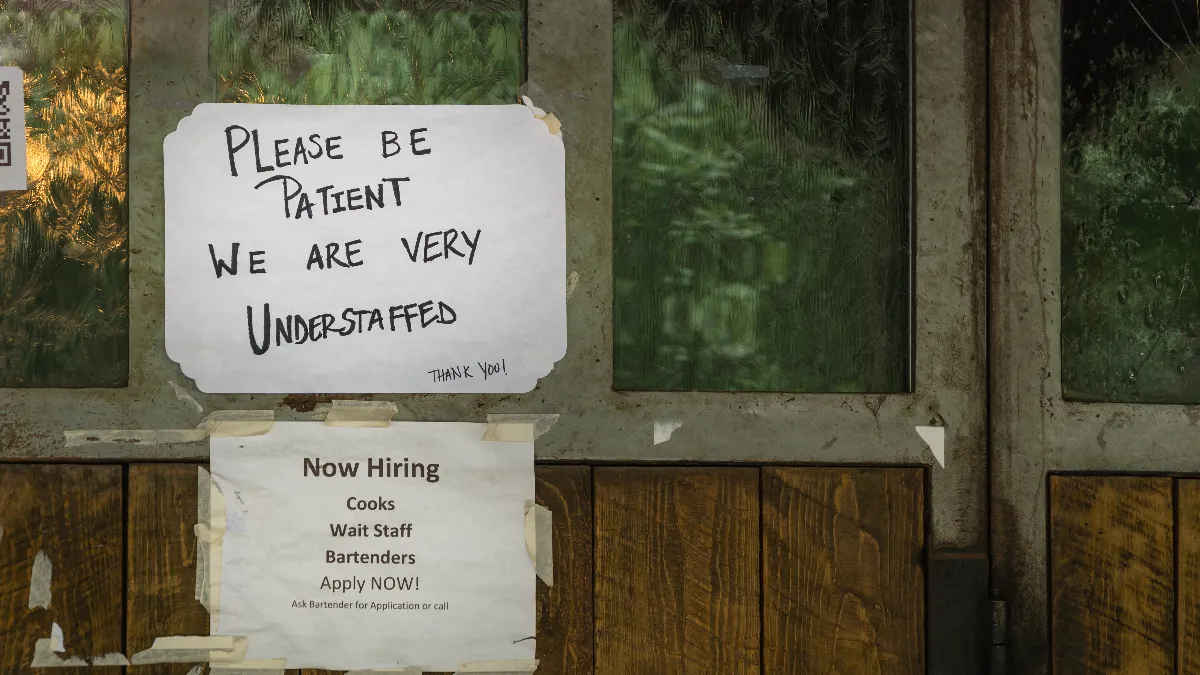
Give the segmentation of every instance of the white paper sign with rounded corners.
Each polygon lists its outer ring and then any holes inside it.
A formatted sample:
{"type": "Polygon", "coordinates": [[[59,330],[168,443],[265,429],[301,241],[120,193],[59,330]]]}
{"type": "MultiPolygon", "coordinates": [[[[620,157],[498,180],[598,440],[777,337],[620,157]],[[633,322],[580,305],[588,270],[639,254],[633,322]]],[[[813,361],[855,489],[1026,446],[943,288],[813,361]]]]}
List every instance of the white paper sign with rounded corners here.
{"type": "Polygon", "coordinates": [[[261,104],[201,104],[164,141],[166,350],[203,393],[521,393],[533,389],[566,352],[564,143],[526,106],[304,106],[261,104]]]}

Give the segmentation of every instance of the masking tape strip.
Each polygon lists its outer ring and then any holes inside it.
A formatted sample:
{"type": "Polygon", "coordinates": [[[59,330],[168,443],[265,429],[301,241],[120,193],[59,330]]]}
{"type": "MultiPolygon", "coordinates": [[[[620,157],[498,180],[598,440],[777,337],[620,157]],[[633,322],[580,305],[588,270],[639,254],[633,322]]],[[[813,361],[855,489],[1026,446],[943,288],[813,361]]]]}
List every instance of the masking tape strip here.
{"type": "Polygon", "coordinates": [[[529,659],[527,660],[483,661],[461,663],[455,673],[457,675],[464,673],[471,673],[480,675],[485,674],[531,673],[535,671],[539,663],[538,659],[529,659]]]}
{"type": "Polygon", "coordinates": [[[248,639],[244,637],[226,636],[169,636],[156,638],[150,648],[134,654],[131,658],[132,665],[141,665],[171,663],[203,663],[213,661],[239,661],[244,657],[248,648],[248,639]]]}
{"type": "Polygon", "coordinates": [[[52,564],[44,551],[38,551],[33,564],[29,589],[28,610],[37,608],[48,609],[51,599],[52,564]]]}
{"type": "Polygon", "coordinates": [[[532,442],[547,432],[559,419],[559,414],[487,414],[487,421],[488,425],[481,440],[488,441],[515,442],[532,442]]]}
{"type": "Polygon", "coordinates": [[[233,437],[263,435],[269,432],[274,423],[274,410],[225,410],[212,412],[194,429],[120,430],[64,430],[65,447],[74,447],[94,443],[170,444],[199,442],[209,437],[233,437]]]}
{"type": "Polygon", "coordinates": [[[334,400],[328,414],[325,419],[325,425],[339,427],[350,427],[385,428],[390,426],[390,419],[399,412],[397,405],[389,401],[372,401],[334,400]]]}
{"type": "Polygon", "coordinates": [[[210,634],[218,633],[222,552],[222,540],[226,527],[225,499],[216,482],[204,467],[198,467],[197,523],[195,529],[197,540],[197,576],[195,588],[196,598],[210,614],[210,634]]]}
{"type": "Polygon", "coordinates": [[[126,666],[130,665],[125,656],[119,653],[107,653],[93,657],[90,662],[78,657],[63,658],[57,653],[65,650],[62,648],[61,627],[56,632],[57,624],[53,625],[51,638],[41,638],[36,640],[33,659],[30,668],[42,668],[102,666],[126,666]]]}
{"type": "Polygon", "coordinates": [[[347,671],[344,675],[423,675],[424,671],[418,667],[404,667],[406,668],[384,669],[357,670],[347,671]]]}
{"type": "Polygon", "coordinates": [[[118,653],[108,653],[94,657],[91,661],[92,667],[103,666],[130,666],[128,659],[122,654],[118,653]]]}
{"type": "Polygon", "coordinates": [[[532,500],[528,500],[525,506],[525,512],[524,531],[527,553],[534,566],[537,576],[548,586],[553,586],[553,560],[552,513],[545,507],[537,504],[532,500]]]}

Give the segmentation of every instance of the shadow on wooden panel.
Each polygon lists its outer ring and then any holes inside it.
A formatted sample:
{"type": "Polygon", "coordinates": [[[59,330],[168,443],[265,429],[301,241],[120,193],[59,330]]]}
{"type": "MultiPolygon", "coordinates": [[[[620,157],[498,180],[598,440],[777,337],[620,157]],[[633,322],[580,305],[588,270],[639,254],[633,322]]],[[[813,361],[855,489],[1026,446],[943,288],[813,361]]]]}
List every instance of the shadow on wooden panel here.
{"type": "Polygon", "coordinates": [[[122,484],[122,466],[39,465],[0,465],[0,565],[0,673],[30,672],[36,639],[51,637],[52,622],[60,625],[64,636],[64,659],[122,652],[123,601],[121,595],[124,562],[122,484]],[[44,552],[50,564],[49,603],[47,609],[29,609],[31,575],[38,552],[44,552]]]}
{"type": "Polygon", "coordinates": [[[595,468],[595,625],[596,675],[679,675],[699,673],[747,675],[760,673],[759,504],[759,470],[755,468],[595,468]]]}
{"type": "Polygon", "coordinates": [[[763,469],[763,587],[764,675],[805,675],[809,673],[924,675],[925,667],[924,475],[922,469],[770,467],[763,469]]]}
{"type": "Polygon", "coordinates": [[[1172,479],[1163,477],[1105,476],[1052,476],[1049,481],[1051,630],[1051,662],[1053,675],[1137,673],[1141,675],[1171,675],[1175,672],[1174,537],[1172,479]]]}
{"type": "Polygon", "coordinates": [[[593,514],[591,468],[584,466],[538,466],[536,470],[537,502],[550,510],[553,516],[554,568],[553,588],[537,581],[537,656],[540,661],[537,675],[585,675],[593,671],[593,551],[592,540],[593,514]]]}
{"type": "Polygon", "coordinates": [[[1178,619],[1176,648],[1178,657],[1177,675],[1200,675],[1200,480],[1177,480],[1177,540],[1176,567],[1178,619]]]}

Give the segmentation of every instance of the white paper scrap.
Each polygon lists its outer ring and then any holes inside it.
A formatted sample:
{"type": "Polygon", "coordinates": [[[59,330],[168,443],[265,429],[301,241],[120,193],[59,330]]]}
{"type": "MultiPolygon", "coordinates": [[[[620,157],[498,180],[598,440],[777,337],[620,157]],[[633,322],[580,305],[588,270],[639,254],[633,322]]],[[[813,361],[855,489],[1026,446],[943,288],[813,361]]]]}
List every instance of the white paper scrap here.
{"type": "Polygon", "coordinates": [[[563,143],[524,105],[400,106],[312,106],[202,103],[164,141],[166,350],[202,392],[218,393],[497,393],[530,391],[566,352],[565,156],[563,143]]]}
{"type": "Polygon", "coordinates": [[[230,507],[239,511],[240,527],[227,529],[223,538],[219,634],[248,637],[247,660],[286,656],[288,668],[347,670],[414,667],[427,672],[452,672],[462,660],[524,660],[535,654],[535,582],[524,540],[524,503],[534,498],[533,441],[500,443],[481,440],[487,424],[394,422],[383,428],[330,427],[318,422],[277,422],[265,436],[211,438],[211,474],[230,507]]]}

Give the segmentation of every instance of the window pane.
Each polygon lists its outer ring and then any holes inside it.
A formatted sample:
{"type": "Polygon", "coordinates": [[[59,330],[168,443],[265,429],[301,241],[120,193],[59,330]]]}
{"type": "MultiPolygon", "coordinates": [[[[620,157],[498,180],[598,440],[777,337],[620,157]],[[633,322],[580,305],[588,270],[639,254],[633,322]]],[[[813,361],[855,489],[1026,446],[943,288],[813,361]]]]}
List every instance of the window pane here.
{"type": "Polygon", "coordinates": [[[514,0],[212,0],[211,55],[217,80],[218,100],[232,102],[315,104],[482,104],[515,103],[523,75],[523,2],[514,0]]]}
{"type": "Polygon", "coordinates": [[[0,387],[110,387],[126,385],[128,361],[127,170],[126,164],[127,110],[126,2],[109,0],[63,0],[56,2],[0,0],[0,64],[20,66],[24,72],[29,190],[3,193],[0,223],[0,387]]]}
{"type": "Polygon", "coordinates": [[[909,9],[907,0],[796,3],[786,0],[617,0],[614,42],[614,383],[617,389],[660,390],[893,392],[906,390],[910,360],[910,198],[909,9]]]}
{"type": "Polygon", "coordinates": [[[1098,3],[1093,0],[1063,0],[1062,329],[1062,385],[1067,398],[1127,402],[1200,402],[1200,299],[1194,274],[1200,259],[1200,48],[1200,17],[1195,0],[1140,0],[1135,3],[1098,3]]]}

